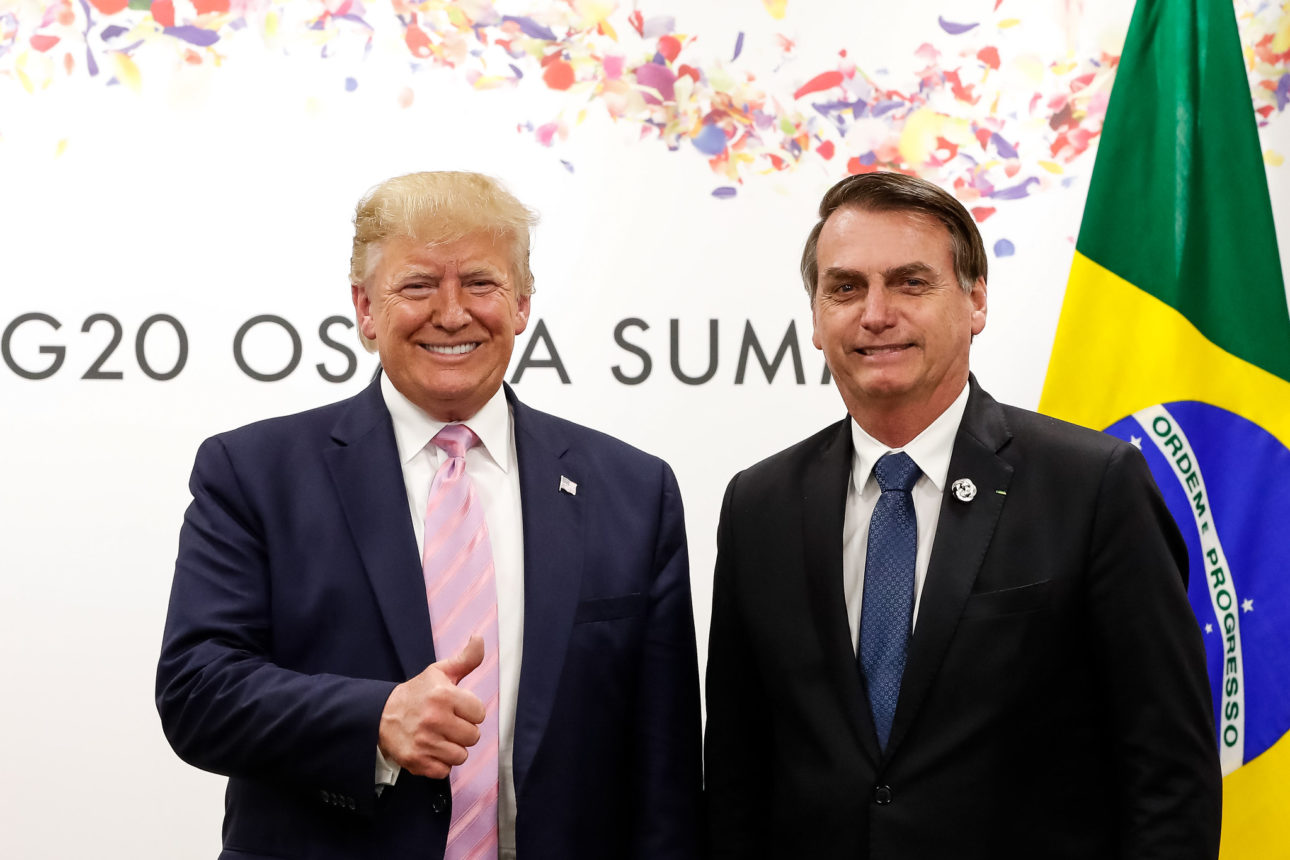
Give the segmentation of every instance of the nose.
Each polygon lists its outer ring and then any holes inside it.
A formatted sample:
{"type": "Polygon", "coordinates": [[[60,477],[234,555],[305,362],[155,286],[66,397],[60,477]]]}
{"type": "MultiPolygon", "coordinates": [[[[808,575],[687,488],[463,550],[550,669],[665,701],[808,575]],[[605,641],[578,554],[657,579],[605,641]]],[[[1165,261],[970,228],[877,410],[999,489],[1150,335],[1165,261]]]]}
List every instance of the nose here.
{"type": "Polygon", "coordinates": [[[870,285],[866,292],[859,323],[867,330],[876,332],[881,331],[894,325],[894,309],[893,298],[886,285],[880,283],[876,285],[870,285]]]}
{"type": "Polygon", "coordinates": [[[445,331],[456,332],[466,327],[471,322],[471,316],[464,303],[466,296],[460,281],[453,276],[442,280],[438,290],[439,301],[431,317],[432,324],[445,331]]]}

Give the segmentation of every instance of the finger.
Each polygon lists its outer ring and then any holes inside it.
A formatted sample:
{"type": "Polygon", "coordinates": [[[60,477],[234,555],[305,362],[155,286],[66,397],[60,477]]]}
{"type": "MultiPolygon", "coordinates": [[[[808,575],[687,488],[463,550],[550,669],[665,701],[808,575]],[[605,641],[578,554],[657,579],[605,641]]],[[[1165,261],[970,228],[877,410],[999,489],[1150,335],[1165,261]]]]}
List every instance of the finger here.
{"type": "Polygon", "coordinates": [[[438,752],[428,752],[420,755],[403,766],[405,769],[414,774],[436,779],[448,778],[452,768],[466,761],[467,757],[466,751],[458,747],[455,753],[445,751],[441,754],[445,757],[440,759],[438,752]]]}
{"type": "Polygon", "coordinates": [[[480,737],[480,729],[476,723],[460,718],[455,718],[438,727],[438,733],[441,740],[438,742],[463,747],[469,747],[477,743],[480,737]]]}
{"type": "Polygon", "coordinates": [[[481,664],[484,657],[484,643],[480,636],[475,635],[470,637],[465,647],[455,656],[439,662],[434,665],[455,684],[481,664]]]}
{"type": "Polygon", "coordinates": [[[452,696],[446,699],[451,705],[452,711],[455,716],[472,724],[481,724],[487,716],[486,707],[482,700],[474,693],[459,686],[451,689],[452,696]]]}
{"type": "Polygon", "coordinates": [[[463,746],[442,741],[429,751],[430,757],[448,767],[460,766],[468,760],[468,749],[463,746]]]}
{"type": "Polygon", "coordinates": [[[451,769],[449,766],[435,760],[430,760],[428,763],[411,766],[405,766],[406,770],[420,776],[424,776],[433,779],[444,779],[449,777],[451,769]]]}

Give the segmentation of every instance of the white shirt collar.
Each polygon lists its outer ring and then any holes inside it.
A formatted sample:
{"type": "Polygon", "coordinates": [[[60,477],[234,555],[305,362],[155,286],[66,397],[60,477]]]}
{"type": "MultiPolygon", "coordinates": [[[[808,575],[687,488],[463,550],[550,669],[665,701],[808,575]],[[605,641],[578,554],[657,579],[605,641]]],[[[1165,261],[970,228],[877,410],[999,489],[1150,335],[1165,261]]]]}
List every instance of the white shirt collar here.
{"type": "MultiPolygon", "coordinates": [[[[406,464],[428,446],[435,435],[448,423],[434,419],[411,401],[390,382],[388,374],[382,373],[380,381],[382,394],[392,419],[397,448],[401,464],[406,464]]],[[[510,436],[511,414],[503,388],[499,386],[498,390],[475,415],[463,421],[479,438],[484,451],[503,472],[509,472],[510,460],[510,436]]]]}
{"type": "Polygon", "coordinates": [[[853,480],[857,488],[863,488],[870,475],[874,465],[880,457],[890,451],[907,453],[926,477],[930,480],[939,492],[943,492],[946,482],[955,439],[966,407],[970,386],[965,383],[962,391],[946,410],[903,448],[892,449],[871,436],[852,418],[851,425],[853,448],[853,480]]]}

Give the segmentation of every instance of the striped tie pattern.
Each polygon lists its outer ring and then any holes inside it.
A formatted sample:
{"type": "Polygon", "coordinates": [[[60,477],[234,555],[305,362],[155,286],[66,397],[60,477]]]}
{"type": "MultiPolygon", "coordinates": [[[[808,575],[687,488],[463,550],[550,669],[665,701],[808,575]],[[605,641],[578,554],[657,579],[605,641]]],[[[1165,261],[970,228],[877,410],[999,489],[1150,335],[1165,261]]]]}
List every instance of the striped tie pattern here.
{"type": "Polygon", "coordinates": [[[428,499],[425,520],[423,564],[436,656],[443,660],[459,653],[473,634],[483,637],[485,652],[483,663],[461,680],[458,686],[477,695],[485,703],[486,715],[479,742],[468,750],[468,761],[451,770],[452,811],[444,858],[448,860],[496,860],[498,853],[497,813],[498,801],[498,692],[499,688],[497,598],[492,554],[481,502],[466,471],[466,451],[480,441],[466,425],[454,424],[446,426],[431,440],[448,455],[435,474],[428,499]]]}

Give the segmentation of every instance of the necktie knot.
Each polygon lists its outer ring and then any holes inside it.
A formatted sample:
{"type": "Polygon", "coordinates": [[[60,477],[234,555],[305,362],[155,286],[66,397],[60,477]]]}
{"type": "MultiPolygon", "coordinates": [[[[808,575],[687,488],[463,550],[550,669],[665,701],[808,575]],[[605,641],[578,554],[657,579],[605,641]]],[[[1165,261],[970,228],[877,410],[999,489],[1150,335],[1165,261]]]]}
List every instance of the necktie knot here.
{"type": "Polygon", "coordinates": [[[468,450],[478,444],[480,440],[474,432],[464,424],[450,424],[445,426],[433,437],[432,442],[447,453],[450,458],[463,458],[468,450]]]}
{"type": "Polygon", "coordinates": [[[905,453],[886,453],[876,462],[873,471],[880,488],[884,493],[890,490],[898,490],[909,492],[916,482],[921,473],[920,469],[912,459],[905,453]]]}

